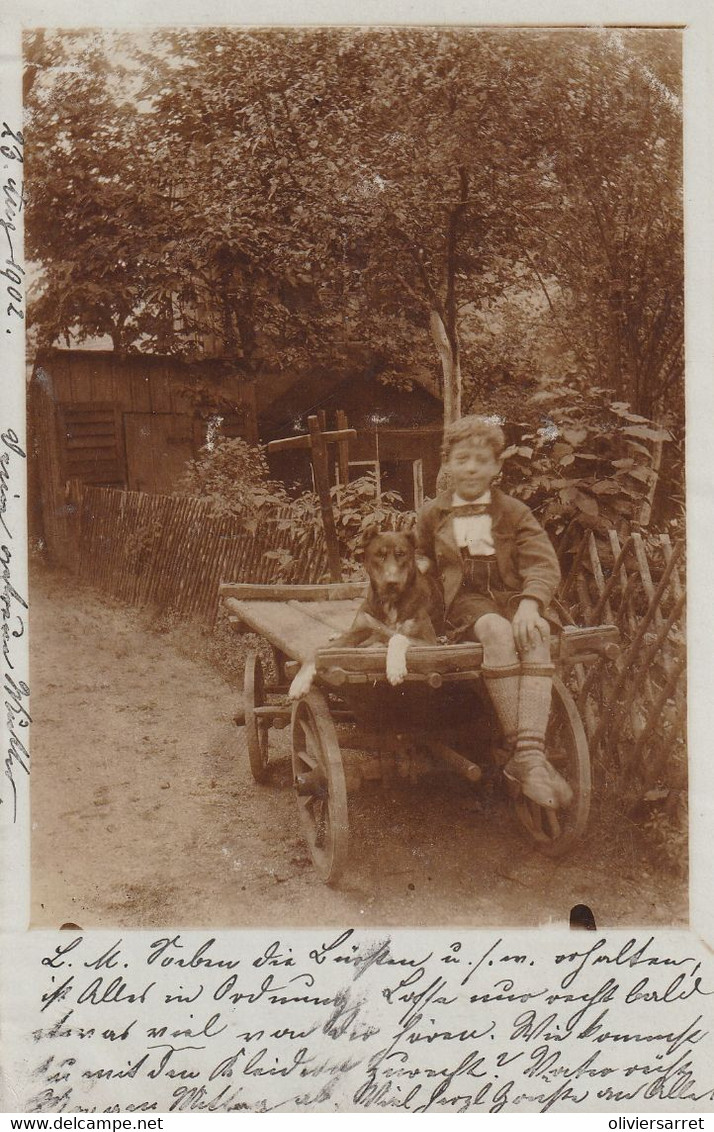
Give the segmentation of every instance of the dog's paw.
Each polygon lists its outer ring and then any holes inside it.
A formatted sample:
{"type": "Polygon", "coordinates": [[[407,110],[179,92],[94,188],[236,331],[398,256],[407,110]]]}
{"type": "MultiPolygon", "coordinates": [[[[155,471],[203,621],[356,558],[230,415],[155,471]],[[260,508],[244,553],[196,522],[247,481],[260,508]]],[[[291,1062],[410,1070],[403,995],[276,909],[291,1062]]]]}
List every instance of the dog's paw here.
{"type": "Polygon", "coordinates": [[[387,668],[387,678],[390,685],[397,686],[404,682],[407,672],[406,665],[398,666],[394,665],[387,668]]]}
{"type": "Polygon", "coordinates": [[[389,683],[394,686],[401,684],[407,675],[406,652],[409,645],[409,638],[400,634],[395,634],[389,641],[386,660],[386,673],[389,683]]]}
{"type": "Polygon", "coordinates": [[[291,700],[298,700],[307,694],[310,690],[315,676],[316,668],[315,663],[311,663],[302,666],[294,678],[290,686],[287,697],[291,700]]]}

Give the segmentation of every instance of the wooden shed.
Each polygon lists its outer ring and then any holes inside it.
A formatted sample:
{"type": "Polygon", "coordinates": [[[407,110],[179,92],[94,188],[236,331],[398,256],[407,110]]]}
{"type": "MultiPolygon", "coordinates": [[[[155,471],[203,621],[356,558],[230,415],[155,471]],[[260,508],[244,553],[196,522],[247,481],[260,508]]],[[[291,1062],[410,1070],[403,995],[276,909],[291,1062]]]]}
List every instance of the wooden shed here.
{"type": "MultiPolygon", "coordinates": [[[[383,383],[366,360],[353,365],[346,371],[264,374],[257,384],[231,372],[221,358],[190,364],[174,358],[136,354],[122,357],[109,350],[52,348],[38,355],[30,382],[28,410],[31,439],[31,537],[43,540],[52,558],[71,565],[77,544],[72,529],[77,503],[68,497],[68,485],[75,483],[120,488],[152,494],[172,493],[188,461],[196,456],[211,427],[226,436],[240,436],[254,444],[307,431],[307,415],[321,408],[332,421],[337,408],[343,410],[357,435],[349,446],[349,478],[373,471],[382,491],[397,491],[408,507],[418,506],[424,494],[433,495],[438,471],[443,409],[439,396],[416,379],[406,389],[383,383]],[[208,405],[218,402],[226,407],[209,415],[208,405]]],[[[270,459],[273,476],[302,488],[312,487],[308,453],[283,452],[270,459]]],[[[332,482],[338,482],[337,466],[331,469],[332,482]]]]}
{"type": "Polygon", "coordinates": [[[67,499],[67,484],[72,481],[153,493],[171,493],[189,461],[205,441],[211,418],[201,407],[201,394],[213,390],[223,405],[219,423],[224,433],[258,442],[254,384],[228,372],[219,360],[190,364],[168,357],[132,355],[121,358],[111,350],[51,349],[38,355],[31,380],[28,407],[34,459],[33,532],[44,539],[52,555],[64,561],[69,557],[67,524],[72,518],[72,504],[67,499]]]}

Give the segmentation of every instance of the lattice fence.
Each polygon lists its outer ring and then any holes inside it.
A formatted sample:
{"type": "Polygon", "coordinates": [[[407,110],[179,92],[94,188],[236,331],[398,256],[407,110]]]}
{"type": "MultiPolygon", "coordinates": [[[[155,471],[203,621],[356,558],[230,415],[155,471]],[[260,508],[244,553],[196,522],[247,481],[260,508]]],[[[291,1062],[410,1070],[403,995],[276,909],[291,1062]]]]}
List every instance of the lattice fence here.
{"type": "Polygon", "coordinates": [[[668,536],[632,534],[622,543],[613,530],[597,537],[589,531],[579,544],[561,592],[562,603],[575,623],[589,625],[605,622],[619,626],[624,651],[616,662],[601,662],[575,671],[580,709],[594,756],[611,768],[621,786],[640,793],[665,782],[669,789],[683,788],[686,781],[686,686],[685,596],[682,578],[684,553],[683,543],[672,544],[668,536]]]}

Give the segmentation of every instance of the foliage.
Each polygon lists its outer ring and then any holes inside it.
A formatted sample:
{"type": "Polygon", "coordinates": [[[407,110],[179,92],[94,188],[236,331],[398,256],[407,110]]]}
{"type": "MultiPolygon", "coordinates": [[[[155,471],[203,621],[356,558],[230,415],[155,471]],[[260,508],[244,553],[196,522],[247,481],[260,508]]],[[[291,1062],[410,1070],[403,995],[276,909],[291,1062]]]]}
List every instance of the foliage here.
{"type": "Polygon", "coordinates": [[[576,51],[567,36],[549,41],[551,60],[544,78],[544,99],[539,124],[544,143],[538,178],[540,192],[522,206],[514,240],[519,241],[534,284],[542,290],[564,347],[591,383],[609,389],[616,399],[629,402],[636,413],[659,418],[666,409],[681,411],[683,368],[683,249],[681,47],[680,36],[613,29],[607,33],[592,32],[579,39],[576,51]]]}
{"type": "MultiPolygon", "coordinates": [[[[366,536],[373,530],[395,530],[411,526],[414,520],[413,513],[405,510],[400,496],[394,492],[377,492],[376,477],[371,472],[342,486],[331,488],[331,498],[342,561],[355,573],[360,573],[357,568],[366,536]]],[[[319,498],[313,493],[304,493],[291,504],[291,521],[296,531],[321,525],[319,498]]]]}
{"type": "Polygon", "coordinates": [[[147,159],[137,107],[123,91],[132,86],[128,62],[118,63],[118,56],[131,59],[130,42],[98,33],[64,36],[41,31],[30,33],[25,43],[27,69],[32,81],[27,104],[28,130],[33,140],[28,149],[27,255],[43,263],[43,285],[29,307],[31,323],[40,328],[39,345],[49,344],[73,331],[79,340],[109,334],[118,353],[126,352],[145,331],[147,320],[154,317],[152,295],[172,286],[165,253],[163,265],[152,257],[152,247],[162,241],[168,250],[171,233],[164,215],[156,206],[155,177],[147,176],[147,159]]]}
{"type": "Polygon", "coordinates": [[[661,810],[652,814],[643,826],[643,834],[653,861],[659,869],[663,869],[675,875],[686,875],[688,860],[688,845],[689,835],[686,806],[682,805],[680,813],[671,814],[661,810]]]}
{"type": "Polygon", "coordinates": [[[572,534],[583,529],[603,530],[609,527],[624,533],[639,522],[643,507],[656,485],[656,474],[653,470],[653,445],[671,439],[669,431],[630,411],[627,404],[609,401],[604,390],[590,389],[587,394],[570,382],[544,382],[539,391],[530,398],[530,408],[539,410],[542,424],[534,429],[532,420],[518,427],[518,440],[507,449],[503,475],[504,489],[528,503],[558,545],[567,531],[572,534]]]}
{"type": "MultiPolygon", "coordinates": [[[[268,521],[287,536],[287,546],[266,551],[264,557],[274,559],[277,565],[276,582],[289,577],[291,565],[322,527],[319,499],[314,492],[305,492],[291,499],[283,485],[270,480],[268,465],[262,450],[251,447],[242,440],[219,437],[202,449],[198,459],[189,462],[179,485],[180,492],[209,500],[212,515],[237,519],[245,530],[255,533],[268,521]]],[[[357,564],[365,535],[371,528],[394,529],[413,523],[413,515],[405,510],[400,497],[394,492],[383,492],[378,496],[375,476],[371,473],[330,490],[341,555],[346,567],[354,573],[359,573],[357,564]]],[[[142,549],[146,537],[145,532],[140,539],[142,549]]]]}
{"type": "Polygon", "coordinates": [[[44,285],[30,312],[47,342],[68,333],[111,335],[117,350],[150,349],[189,356],[219,352],[250,378],[288,367],[346,366],[359,344],[383,373],[399,379],[421,367],[442,383],[447,418],[458,415],[462,373],[488,396],[517,357],[507,328],[490,360],[473,335],[474,317],[519,287],[547,304],[522,323],[531,346],[546,320],[563,361],[646,417],[682,403],[681,131],[678,32],[665,30],[345,29],[209,29],[136,33],[29,32],[24,46],[29,70],[27,252],[43,263],[44,285]]]}
{"type": "Polygon", "coordinates": [[[284,485],[270,480],[268,465],[262,450],[252,447],[240,438],[227,438],[220,435],[201,449],[198,458],[188,463],[184,474],[177,486],[180,492],[209,500],[212,513],[218,517],[235,516],[249,529],[256,529],[258,517],[265,508],[284,507],[289,501],[284,485]]]}

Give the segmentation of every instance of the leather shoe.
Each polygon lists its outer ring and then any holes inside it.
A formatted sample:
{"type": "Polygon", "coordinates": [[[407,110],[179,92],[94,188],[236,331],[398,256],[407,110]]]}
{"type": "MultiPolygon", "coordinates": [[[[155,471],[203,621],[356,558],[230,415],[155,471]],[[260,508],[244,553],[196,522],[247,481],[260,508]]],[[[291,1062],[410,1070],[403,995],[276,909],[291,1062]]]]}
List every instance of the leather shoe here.
{"type": "Polygon", "coordinates": [[[504,767],[504,774],[510,781],[518,783],[523,794],[538,805],[554,810],[567,807],[573,799],[573,791],[567,782],[543,756],[536,754],[514,755],[504,767]]]}

